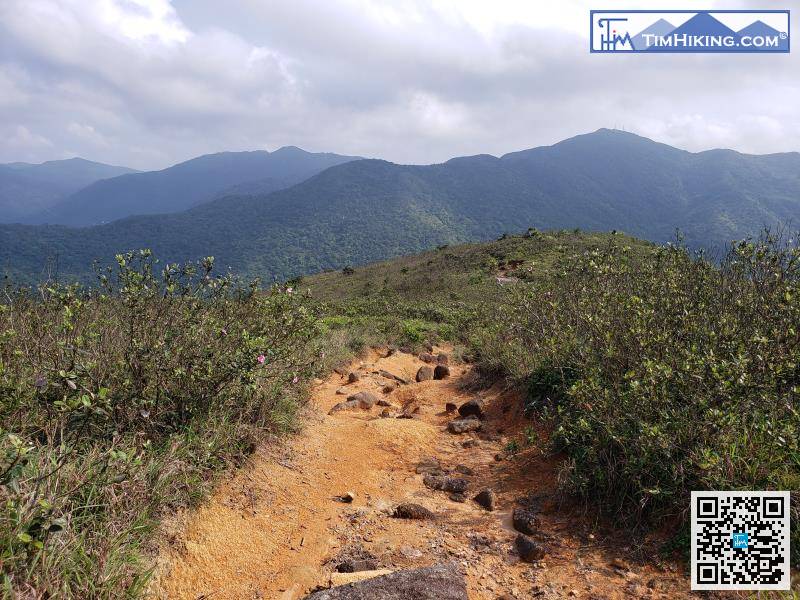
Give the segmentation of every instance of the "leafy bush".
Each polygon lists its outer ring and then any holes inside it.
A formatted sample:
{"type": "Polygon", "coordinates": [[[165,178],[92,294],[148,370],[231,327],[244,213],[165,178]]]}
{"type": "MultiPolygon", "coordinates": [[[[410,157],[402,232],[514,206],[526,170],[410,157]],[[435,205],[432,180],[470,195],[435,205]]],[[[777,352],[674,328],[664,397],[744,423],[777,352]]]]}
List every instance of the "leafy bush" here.
{"type": "MultiPolygon", "coordinates": [[[[616,514],[631,520],[672,518],[684,523],[691,489],[800,489],[800,249],[766,233],[761,239],[737,243],[718,264],[678,246],[667,246],[632,261],[626,248],[612,242],[603,250],[591,251],[564,262],[557,275],[520,289],[514,301],[495,312],[496,325],[482,337],[481,360],[489,369],[503,370],[529,386],[531,406],[554,419],[553,443],[568,456],[564,479],[567,489],[601,501],[616,514]]],[[[794,532],[799,531],[797,496],[793,505],[794,532]]],[[[800,539],[794,534],[795,562],[800,539]]]]}
{"type": "Polygon", "coordinates": [[[232,277],[213,277],[211,258],[196,266],[166,265],[159,275],[148,251],[117,256],[118,268],[101,274],[101,289],[86,291],[73,286],[42,286],[37,292],[8,290],[0,307],[0,555],[3,592],[34,597],[117,597],[140,592],[149,574],[140,548],[165,509],[192,503],[202,496],[212,472],[245,456],[266,433],[288,427],[302,396],[302,381],[312,372],[317,357],[317,322],[302,297],[277,287],[263,294],[254,286],[240,286],[232,277]]]}

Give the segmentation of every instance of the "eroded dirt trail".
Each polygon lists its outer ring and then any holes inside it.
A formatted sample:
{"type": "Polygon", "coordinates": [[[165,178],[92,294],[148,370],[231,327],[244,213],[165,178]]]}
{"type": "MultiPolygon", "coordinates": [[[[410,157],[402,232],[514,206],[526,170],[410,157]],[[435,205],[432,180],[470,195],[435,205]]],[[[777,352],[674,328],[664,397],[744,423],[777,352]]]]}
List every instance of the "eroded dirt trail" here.
{"type": "Polygon", "coordinates": [[[685,577],[669,565],[637,564],[634,550],[613,534],[596,527],[575,512],[557,504],[556,487],[557,459],[545,457],[534,445],[512,456],[503,451],[509,441],[522,439],[522,429],[531,425],[521,417],[519,399],[496,388],[481,393],[487,410],[481,432],[453,435],[445,427],[454,416],[445,412],[446,403],[460,404],[477,395],[462,389],[468,367],[450,364],[450,378],[403,385],[386,377],[382,370],[412,382],[422,362],[415,356],[398,352],[388,357],[374,351],[350,368],[361,377],[353,384],[337,373],[315,387],[308,425],[284,449],[258,451],[248,465],[219,486],[209,502],[191,515],[184,529],[162,557],[154,594],[173,599],[225,599],[258,598],[292,600],[352,576],[333,573],[337,557],[362,547],[374,557],[378,568],[394,570],[424,566],[451,560],[459,561],[467,574],[470,598],[581,598],[682,597],[688,593],[685,577]],[[516,534],[511,525],[511,510],[522,501],[536,507],[541,523],[536,538],[550,549],[546,557],[536,564],[523,563],[513,550],[516,534]],[[420,408],[411,419],[381,418],[382,407],[328,414],[331,407],[345,399],[343,385],[348,395],[365,389],[399,407],[416,400],[420,408]],[[428,490],[416,468],[420,460],[435,457],[444,469],[470,481],[466,502],[453,501],[447,492],[428,490]],[[393,519],[390,512],[402,501],[423,505],[437,516],[432,520],[393,519]],[[489,512],[471,499],[478,491],[488,487],[497,494],[497,510],[489,512]],[[342,503],[335,498],[351,491],[355,496],[353,503],[342,503]],[[384,390],[395,383],[397,388],[388,393],[384,390]]]}

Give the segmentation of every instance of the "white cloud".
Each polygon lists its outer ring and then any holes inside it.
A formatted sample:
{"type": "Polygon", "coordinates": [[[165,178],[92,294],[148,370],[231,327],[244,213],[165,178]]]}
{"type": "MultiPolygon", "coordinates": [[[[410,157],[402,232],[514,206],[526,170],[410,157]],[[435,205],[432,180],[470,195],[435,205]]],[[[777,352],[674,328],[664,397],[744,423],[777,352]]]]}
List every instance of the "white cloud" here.
{"type": "MultiPolygon", "coordinates": [[[[145,168],[159,167],[206,152],[297,145],[314,149],[383,157],[401,162],[437,162],[461,154],[505,152],[546,143],[600,127],[617,125],[693,150],[722,146],[755,152],[798,149],[800,89],[797,56],[590,56],[587,48],[588,6],[581,0],[546,4],[520,0],[230,0],[223,5],[213,0],[6,0],[0,6],[0,128],[12,132],[19,125],[51,142],[32,151],[42,161],[72,149],[93,159],[145,168]]],[[[0,161],[17,159],[23,149],[13,136],[0,142],[0,161]]],[[[609,0],[603,7],[627,7],[625,0],[609,0]]]]}

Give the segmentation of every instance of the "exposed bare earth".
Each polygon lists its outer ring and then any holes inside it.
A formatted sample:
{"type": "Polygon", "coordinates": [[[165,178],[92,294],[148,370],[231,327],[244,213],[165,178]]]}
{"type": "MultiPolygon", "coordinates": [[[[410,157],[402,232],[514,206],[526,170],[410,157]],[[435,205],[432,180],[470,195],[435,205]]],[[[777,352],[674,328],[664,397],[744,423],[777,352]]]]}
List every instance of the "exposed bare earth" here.
{"type": "Polygon", "coordinates": [[[519,398],[498,388],[482,392],[487,412],[481,432],[454,435],[444,427],[455,416],[444,413],[446,402],[462,403],[477,395],[461,389],[468,367],[452,365],[449,379],[412,383],[422,363],[417,357],[399,352],[387,357],[373,351],[364,361],[353,365],[361,380],[346,385],[347,379],[337,374],[315,387],[309,424],[279,454],[272,450],[259,451],[248,465],[220,486],[208,503],[191,515],[184,530],[165,552],[155,587],[158,596],[176,599],[224,598],[296,599],[353,575],[332,574],[339,553],[361,547],[377,559],[376,567],[391,571],[457,560],[467,573],[469,598],[681,598],[689,595],[687,579],[673,564],[660,562],[656,551],[632,547],[608,525],[600,525],[557,500],[556,479],[559,458],[546,456],[534,445],[512,455],[503,451],[510,440],[522,440],[522,430],[531,424],[521,416],[519,398]],[[511,524],[511,511],[521,500],[536,507],[542,524],[535,539],[550,549],[539,563],[522,562],[514,550],[515,532],[511,524]],[[429,490],[415,469],[421,459],[437,457],[446,470],[472,471],[473,475],[451,474],[470,480],[466,503],[454,502],[446,492],[429,490]],[[421,406],[412,419],[381,418],[382,407],[328,414],[329,409],[347,397],[335,391],[345,385],[349,394],[366,389],[393,403],[392,414],[414,399],[421,406]],[[434,512],[434,520],[393,519],[391,512],[401,502],[414,502],[434,512]],[[486,486],[496,492],[498,509],[490,513],[471,499],[486,486]],[[387,394],[381,390],[392,382],[379,372],[384,370],[412,381],[387,394]],[[355,494],[351,504],[335,499],[348,492],[355,494]],[[463,447],[467,439],[477,440],[477,446],[463,447]]]}

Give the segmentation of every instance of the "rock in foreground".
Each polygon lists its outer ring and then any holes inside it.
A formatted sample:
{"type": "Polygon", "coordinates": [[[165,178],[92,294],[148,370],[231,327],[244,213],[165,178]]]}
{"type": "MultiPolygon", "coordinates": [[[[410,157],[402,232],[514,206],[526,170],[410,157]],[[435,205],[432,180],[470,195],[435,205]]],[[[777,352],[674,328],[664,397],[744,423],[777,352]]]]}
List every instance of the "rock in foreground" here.
{"type": "Polygon", "coordinates": [[[402,571],[347,585],[316,592],[306,597],[306,600],[463,600],[468,600],[465,578],[454,563],[450,563],[417,569],[402,571]]]}

